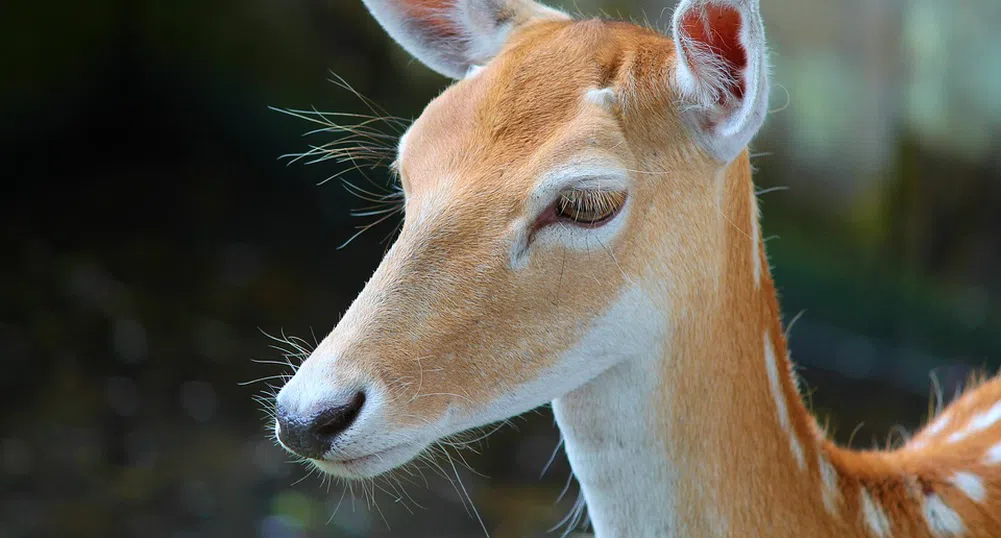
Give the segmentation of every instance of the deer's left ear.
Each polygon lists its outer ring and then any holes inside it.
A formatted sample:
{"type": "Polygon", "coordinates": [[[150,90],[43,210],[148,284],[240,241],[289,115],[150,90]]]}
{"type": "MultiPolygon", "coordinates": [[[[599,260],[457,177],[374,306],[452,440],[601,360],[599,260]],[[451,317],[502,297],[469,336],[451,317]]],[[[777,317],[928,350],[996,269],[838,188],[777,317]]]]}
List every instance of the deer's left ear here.
{"type": "Polygon", "coordinates": [[[768,72],[764,28],[759,11],[759,0],[682,0],[673,15],[673,30],[678,60],[673,76],[676,87],[681,96],[681,115],[701,144],[717,159],[726,163],[735,158],[757,133],[768,111],[768,72]]]}
{"type": "Polygon", "coordinates": [[[370,11],[387,32],[405,49],[429,67],[446,76],[457,79],[463,78],[472,66],[485,64],[499,52],[513,29],[537,20],[550,19],[561,20],[570,18],[561,12],[544,6],[532,0],[363,0],[370,11]]]}

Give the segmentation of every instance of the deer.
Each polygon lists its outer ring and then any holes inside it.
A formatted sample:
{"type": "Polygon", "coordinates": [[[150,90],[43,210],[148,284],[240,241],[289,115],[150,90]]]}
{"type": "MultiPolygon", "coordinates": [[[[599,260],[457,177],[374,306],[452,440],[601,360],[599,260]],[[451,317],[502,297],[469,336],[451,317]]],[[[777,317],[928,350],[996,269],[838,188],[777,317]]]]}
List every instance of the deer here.
{"type": "Polygon", "coordinates": [[[362,0],[389,36],[420,62],[454,81],[422,111],[399,140],[394,167],[404,194],[402,229],[367,283],[333,329],[306,358],[276,396],[274,434],[281,445],[325,473],[350,480],[375,477],[409,464],[437,440],[550,404],[597,538],[673,536],[722,537],[1001,537],[1001,378],[974,383],[897,449],[854,450],[837,445],[806,408],[790,360],[782,317],[765,249],[748,148],[768,114],[769,60],[758,0],[681,0],[672,15],[670,35],[634,23],[574,17],[531,0],[362,0]]]}

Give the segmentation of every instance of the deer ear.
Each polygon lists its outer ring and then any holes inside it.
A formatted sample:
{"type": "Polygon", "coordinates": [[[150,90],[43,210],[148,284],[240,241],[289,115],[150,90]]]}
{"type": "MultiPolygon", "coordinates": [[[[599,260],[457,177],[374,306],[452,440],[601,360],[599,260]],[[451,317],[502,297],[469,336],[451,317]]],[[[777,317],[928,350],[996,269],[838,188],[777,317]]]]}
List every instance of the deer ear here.
{"type": "Polygon", "coordinates": [[[511,31],[516,27],[541,19],[570,19],[566,14],[529,0],[363,0],[368,9],[388,33],[406,50],[429,67],[442,74],[455,79],[463,78],[472,66],[485,64],[499,52],[511,31]]]}
{"type": "Polygon", "coordinates": [[[694,132],[698,140],[714,157],[723,162],[730,162],[740,153],[758,131],[767,113],[768,99],[768,72],[764,29],[759,10],[758,0],[682,0],[673,15],[673,30],[678,60],[673,79],[681,97],[681,117],[694,132]]]}

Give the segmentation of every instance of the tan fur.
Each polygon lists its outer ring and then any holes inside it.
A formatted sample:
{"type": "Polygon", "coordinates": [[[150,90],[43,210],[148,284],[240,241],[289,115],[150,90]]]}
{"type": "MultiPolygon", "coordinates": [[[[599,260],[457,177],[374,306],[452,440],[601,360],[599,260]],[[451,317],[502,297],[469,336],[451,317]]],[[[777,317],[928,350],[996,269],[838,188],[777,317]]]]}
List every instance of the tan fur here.
{"type": "MultiPolygon", "coordinates": [[[[888,516],[893,536],[931,536],[921,514],[921,497],[934,491],[961,516],[968,537],[1001,535],[1001,467],[982,464],[983,453],[1001,438],[1001,422],[954,445],[942,441],[955,430],[947,427],[922,448],[908,447],[892,452],[851,452],[827,441],[801,401],[791,374],[779,307],[761,240],[752,241],[757,210],[747,151],[724,169],[695,144],[679,120],[675,93],[668,86],[675,56],[671,39],[634,25],[593,21],[540,23],[516,32],[500,55],[476,76],[459,82],[433,101],[413,127],[399,165],[407,195],[405,224],[400,237],[349,312],[315,354],[337,351],[338,375],[377,380],[397,396],[389,404],[399,427],[435,422],[445,413],[469,413],[514,387],[528,382],[571,347],[631,281],[652,283],[646,291],[670,313],[672,329],[663,345],[663,385],[649,403],[660,412],[651,424],[683,467],[678,503],[689,508],[678,515],[694,537],[720,534],[716,521],[727,521],[728,536],[871,536],[862,515],[862,487],[888,516]],[[577,153],[596,150],[618,158],[635,176],[631,213],[618,241],[589,253],[554,247],[516,271],[509,266],[513,223],[525,216],[526,202],[539,175],[577,153]],[[763,357],[763,336],[771,339],[778,363],[780,386],[790,419],[790,432],[780,427],[763,357]],[[987,500],[979,505],[948,484],[948,477],[961,469],[977,474],[987,487],[987,500]],[[620,98],[611,111],[582,100],[587,90],[612,87],[620,98]],[[836,472],[833,511],[825,507],[821,471],[827,463],[836,472]],[[803,469],[790,449],[790,433],[803,451],[803,469]],[[760,283],[752,275],[755,256],[763,269],[760,283]]],[[[1001,399],[1001,381],[995,379],[970,392],[948,410],[956,429],[1001,399]]]]}

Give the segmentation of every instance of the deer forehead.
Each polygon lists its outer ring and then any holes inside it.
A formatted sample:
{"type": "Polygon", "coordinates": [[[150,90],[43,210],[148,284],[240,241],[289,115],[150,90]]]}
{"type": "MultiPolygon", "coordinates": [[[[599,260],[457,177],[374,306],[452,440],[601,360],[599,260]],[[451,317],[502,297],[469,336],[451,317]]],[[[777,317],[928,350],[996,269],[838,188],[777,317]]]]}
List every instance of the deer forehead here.
{"type": "MultiPolygon", "coordinates": [[[[541,175],[594,149],[624,150],[625,142],[617,117],[617,93],[638,87],[632,76],[663,75],[663,59],[673,49],[670,41],[636,26],[596,21],[540,23],[516,35],[498,57],[433,100],[401,140],[398,162],[409,197],[420,197],[426,192],[438,192],[444,182],[454,195],[488,193],[509,199],[511,207],[527,200],[541,175]],[[658,61],[661,68],[654,74],[642,65],[658,61]],[[627,69],[619,69],[624,61],[630,64],[627,69]]],[[[652,84],[664,86],[659,79],[652,84]]]]}

